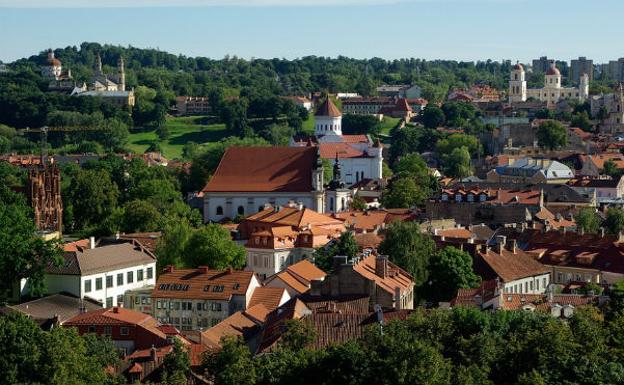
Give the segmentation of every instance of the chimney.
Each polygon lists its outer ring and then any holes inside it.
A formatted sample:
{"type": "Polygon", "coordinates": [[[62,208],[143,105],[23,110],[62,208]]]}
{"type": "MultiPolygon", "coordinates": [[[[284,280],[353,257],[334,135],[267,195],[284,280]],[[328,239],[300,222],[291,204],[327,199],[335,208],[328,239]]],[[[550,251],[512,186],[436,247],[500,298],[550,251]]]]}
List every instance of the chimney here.
{"type": "Polygon", "coordinates": [[[320,296],[321,294],[321,290],[323,282],[321,279],[315,279],[311,281],[310,293],[311,296],[320,296]]]}
{"type": "Polygon", "coordinates": [[[488,253],[488,247],[487,243],[483,244],[482,243],[480,250],[481,253],[486,254],[488,253]]]}
{"type": "Polygon", "coordinates": [[[89,248],[91,249],[95,249],[95,237],[93,236],[92,235],[89,239],[89,248]]]}
{"type": "Polygon", "coordinates": [[[511,253],[516,254],[517,248],[517,242],[515,239],[511,239],[510,241],[509,239],[509,244],[508,248],[511,253]]]}
{"type": "Polygon", "coordinates": [[[376,257],[375,270],[375,274],[381,278],[384,279],[388,276],[388,257],[384,255],[379,255],[377,256],[376,257]]]}
{"type": "Polygon", "coordinates": [[[157,351],[153,344],[150,350],[150,360],[154,362],[156,362],[157,358],[157,351]]]}
{"type": "Polygon", "coordinates": [[[119,313],[119,308],[116,306],[112,308],[112,312],[115,313],[119,313]]]}
{"type": "Polygon", "coordinates": [[[605,236],[605,229],[606,228],[602,227],[600,229],[600,235],[603,239],[605,236]]]}
{"type": "Polygon", "coordinates": [[[199,273],[203,274],[207,274],[209,270],[209,267],[207,266],[198,266],[198,269],[199,273]]]}
{"type": "Polygon", "coordinates": [[[500,254],[502,254],[506,244],[506,237],[501,235],[497,235],[496,238],[497,253],[500,254]]]}
{"type": "Polygon", "coordinates": [[[395,309],[397,310],[401,310],[402,308],[401,298],[401,294],[400,287],[396,287],[395,290],[395,309]]]}
{"type": "Polygon", "coordinates": [[[167,265],[164,270],[164,273],[170,273],[174,272],[175,269],[173,265],[167,265]]]}

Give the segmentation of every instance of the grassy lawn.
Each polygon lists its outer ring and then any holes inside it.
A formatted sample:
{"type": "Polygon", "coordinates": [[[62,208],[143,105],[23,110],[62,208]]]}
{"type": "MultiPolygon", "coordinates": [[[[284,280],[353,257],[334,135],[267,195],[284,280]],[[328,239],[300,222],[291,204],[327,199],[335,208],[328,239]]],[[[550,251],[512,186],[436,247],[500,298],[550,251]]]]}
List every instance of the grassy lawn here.
{"type": "Polygon", "coordinates": [[[383,120],[381,123],[382,128],[380,132],[384,135],[389,135],[391,129],[395,127],[399,121],[401,119],[387,116],[384,116],[383,120]]]}
{"type": "MultiPolygon", "coordinates": [[[[180,158],[184,144],[188,142],[194,142],[201,144],[218,141],[227,136],[224,124],[213,124],[211,125],[201,124],[205,117],[199,116],[191,117],[173,117],[167,118],[166,125],[170,132],[170,139],[161,143],[164,156],[169,159],[180,158]]],[[[128,147],[133,151],[137,153],[143,153],[153,141],[159,140],[155,131],[131,131],[128,143],[128,147]]]]}

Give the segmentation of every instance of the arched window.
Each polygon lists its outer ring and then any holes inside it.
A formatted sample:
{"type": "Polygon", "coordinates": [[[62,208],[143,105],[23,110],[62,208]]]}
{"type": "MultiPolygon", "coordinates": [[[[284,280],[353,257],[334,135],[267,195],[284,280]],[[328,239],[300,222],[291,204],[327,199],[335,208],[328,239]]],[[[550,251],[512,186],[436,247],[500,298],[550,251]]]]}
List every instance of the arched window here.
{"type": "Polygon", "coordinates": [[[222,206],[217,206],[216,211],[216,215],[223,215],[223,210],[222,206]]]}
{"type": "Polygon", "coordinates": [[[244,215],[244,213],[245,211],[243,206],[239,206],[237,209],[237,213],[240,215],[244,215]]]}

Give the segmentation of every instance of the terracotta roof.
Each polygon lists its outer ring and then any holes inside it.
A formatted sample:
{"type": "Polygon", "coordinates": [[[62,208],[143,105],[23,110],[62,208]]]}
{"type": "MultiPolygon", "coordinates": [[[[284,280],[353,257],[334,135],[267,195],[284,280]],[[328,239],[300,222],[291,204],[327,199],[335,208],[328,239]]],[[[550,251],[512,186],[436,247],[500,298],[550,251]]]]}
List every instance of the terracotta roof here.
{"type": "Polygon", "coordinates": [[[553,295],[552,302],[549,302],[547,295],[537,294],[519,294],[503,293],[502,296],[501,308],[507,310],[519,310],[528,305],[533,305],[538,311],[548,311],[555,304],[560,306],[569,305],[576,307],[589,305],[598,303],[598,297],[572,294],[557,294],[553,295]]]}
{"type": "Polygon", "coordinates": [[[363,249],[368,248],[377,249],[383,240],[384,239],[375,233],[355,233],[354,236],[355,240],[359,247],[363,249]]]}
{"type": "Polygon", "coordinates": [[[331,100],[330,98],[326,98],[324,102],[318,107],[316,111],[315,116],[321,116],[338,117],[342,116],[342,115],[341,111],[337,108],[331,100]]]}
{"type": "Polygon", "coordinates": [[[86,311],[98,310],[102,309],[102,304],[86,299],[82,299],[66,294],[54,294],[49,296],[37,299],[16,305],[10,306],[10,308],[27,315],[36,321],[46,321],[58,317],[58,321],[62,323],[67,320],[79,314],[81,310],[82,305],[86,311]]]}
{"type": "Polygon", "coordinates": [[[497,283],[496,280],[486,280],[481,282],[480,286],[477,288],[458,289],[456,296],[451,301],[451,306],[479,306],[478,298],[480,299],[481,303],[486,302],[494,297],[496,290],[497,283]]]}
{"type": "Polygon", "coordinates": [[[342,135],[342,142],[354,144],[355,143],[370,143],[370,140],[367,135],[359,134],[355,134],[357,135],[342,135]]]}
{"type": "Polygon", "coordinates": [[[155,263],[156,259],[150,252],[146,250],[139,244],[132,242],[121,243],[95,247],[94,249],[82,249],[77,246],[77,251],[65,252],[63,256],[64,260],[62,266],[48,265],[46,269],[46,274],[63,275],[88,275],[130,267],[138,266],[146,264],[155,263]]]}
{"type": "Polygon", "coordinates": [[[371,255],[363,259],[353,266],[353,270],[359,273],[365,278],[375,282],[378,287],[393,295],[395,294],[395,289],[398,288],[403,292],[407,290],[413,286],[413,281],[411,276],[406,272],[394,264],[388,261],[388,277],[383,278],[376,274],[375,275],[376,255],[371,255]]]}
{"type": "Polygon", "coordinates": [[[581,161],[584,163],[588,161],[592,162],[598,170],[603,170],[605,162],[609,161],[613,162],[618,169],[624,169],[624,155],[617,153],[600,153],[602,154],[588,155],[581,155],[581,161]]]}
{"type": "Polygon", "coordinates": [[[539,262],[523,251],[516,248],[516,252],[514,253],[504,248],[500,254],[491,249],[487,253],[481,252],[478,253],[477,261],[475,261],[475,270],[486,279],[490,279],[495,278],[483,270],[480,262],[485,263],[494,274],[502,279],[503,282],[510,282],[519,279],[548,273],[549,269],[539,262]]]}
{"type": "Polygon", "coordinates": [[[282,288],[272,287],[257,287],[254,291],[248,305],[250,308],[261,303],[267,310],[271,311],[275,309],[282,303],[282,299],[288,298],[288,294],[286,293],[286,289],[282,288]]]}
{"type": "Polygon", "coordinates": [[[165,271],[160,275],[156,284],[152,292],[152,298],[185,298],[209,300],[228,300],[234,295],[245,295],[254,277],[254,273],[250,271],[230,270],[213,270],[201,267],[197,269],[175,269],[170,272],[165,271]]]}
{"type": "Polygon", "coordinates": [[[410,112],[412,111],[412,109],[405,98],[401,98],[399,99],[398,99],[396,104],[394,108],[395,111],[410,112]]]}
{"type": "Polygon", "coordinates": [[[119,239],[126,240],[136,240],[148,250],[153,253],[155,251],[158,241],[163,234],[160,232],[146,232],[142,233],[128,233],[120,234],[119,239]]]}
{"type": "Polygon", "coordinates": [[[352,158],[366,158],[370,156],[367,153],[356,148],[346,143],[336,142],[323,142],[318,145],[320,152],[321,158],[326,159],[335,159],[336,155],[337,155],[339,159],[352,158]]]}
{"type": "Polygon", "coordinates": [[[89,325],[128,325],[126,324],[141,325],[151,323],[157,324],[156,320],[149,315],[137,311],[116,307],[111,308],[95,310],[79,314],[66,321],[64,325],[66,326],[89,325]]]}
{"type": "Polygon", "coordinates": [[[265,285],[270,284],[274,279],[279,279],[295,291],[300,294],[307,292],[309,290],[312,280],[321,279],[325,277],[326,273],[305,259],[301,261],[289,266],[284,270],[269,277],[265,281],[265,285]]]}
{"type": "Polygon", "coordinates": [[[452,238],[458,238],[467,239],[473,237],[473,232],[465,228],[453,228],[451,229],[447,229],[441,230],[437,232],[437,235],[452,238]]]}
{"type": "Polygon", "coordinates": [[[336,212],[335,217],[344,221],[345,225],[352,228],[357,232],[363,232],[361,231],[371,232],[376,231],[388,223],[388,212],[384,210],[370,210],[368,211],[348,211],[337,213],[336,212]]]}
{"type": "Polygon", "coordinates": [[[202,191],[207,192],[312,192],[312,172],[316,167],[317,150],[312,147],[230,147],[225,152],[214,174],[202,191]]]}
{"type": "Polygon", "coordinates": [[[313,225],[317,226],[324,225],[338,225],[342,222],[328,215],[317,212],[308,208],[299,209],[290,207],[280,207],[279,210],[272,208],[268,208],[264,210],[246,217],[244,221],[262,222],[263,223],[290,226],[298,228],[302,228],[308,225],[313,225]]]}
{"type": "Polygon", "coordinates": [[[64,243],[63,246],[63,250],[66,252],[75,252],[79,250],[80,249],[87,249],[90,245],[90,241],[87,237],[87,239],[83,239],[71,242],[64,243]]]}
{"type": "Polygon", "coordinates": [[[263,322],[265,321],[267,316],[270,312],[270,310],[266,308],[263,304],[258,304],[251,307],[250,307],[244,311],[244,314],[259,322],[263,322]]]}
{"type": "Polygon", "coordinates": [[[244,313],[245,312],[238,311],[212,327],[202,332],[201,333],[201,341],[203,345],[209,348],[220,348],[222,338],[230,336],[239,336],[245,339],[260,331],[259,325],[251,318],[244,313]]]}

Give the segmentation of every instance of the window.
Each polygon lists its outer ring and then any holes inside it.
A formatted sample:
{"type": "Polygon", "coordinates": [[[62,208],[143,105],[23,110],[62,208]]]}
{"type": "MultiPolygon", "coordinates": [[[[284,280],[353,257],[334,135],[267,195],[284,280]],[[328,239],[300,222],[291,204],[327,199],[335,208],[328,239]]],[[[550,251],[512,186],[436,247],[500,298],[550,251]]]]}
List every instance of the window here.
{"type": "Polygon", "coordinates": [[[467,195],[467,201],[470,202],[474,202],[474,195],[471,193],[467,195]]]}
{"type": "Polygon", "coordinates": [[[221,311],[222,309],[221,303],[215,302],[213,303],[212,304],[212,311],[221,311]]]}
{"type": "Polygon", "coordinates": [[[104,329],[104,335],[111,336],[112,334],[112,326],[105,326],[104,329]]]}
{"type": "Polygon", "coordinates": [[[177,301],[173,303],[173,307],[174,305],[173,309],[176,310],[180,310],[180,302],[177,302],[177,301]]]}
{"type": "Polygon", "coordinates": [[[133,283],[134,277],[134,272],[132,271],[128,271],[127,274],[127,282],[128,284],[133,283]]]}
{"type": "Polygon", "coordinates": [[[148,268],[147,269],[147,279],[152,279],[153,277],[153,269],[154,268],[150,267],[148,268]]]}
{"type": "Polygon", "coordinates": [[[117,304],[118,306],[122,305],[124,301],[123,299],[123,295],[118,295],[117,298],[117,304]]]}
{"type": "Polygon", "coordinates": [[[536,279],[536,290],[539,290],[540,288],[540,283],[539,279],[536,279]]]}
{"type": "Polygon", "coordinates": [[[106,287],[108,288],[112,288],[113,286],[113,277],[112,275],[110,276],[106,276],[106,287]]]}
{"type": "Polygon", "coordinates": [[[140,299],[137,295],[137,297],[135,297],[135,304],[137,304],[137,305],[141,303],[141,297],[140,299]]]}
{"type": "Polygon", "coordinates": [[[330,211],[334,211],[334,198],[332,197],[330,197],[330,205],[329,209],[330,211]]]}
{"type": "Polygon", "coordinates": [[[129,328],[127,327],[120,327],[120,335],[123,336],[128,336],[129,334],[129,328]]]}
{"type": "Polygon", "coordinates": [[[557,281],[558,283],[562,283],[563,281],[563,274],[559,272],[558,274],[557,272],[557,281]]]}
{"type": "Polygon", "coordinates": [[[216,211],[216,215],[223,215],[223,210],[222,206],[217,206],[216,211]]]}
{"type": "Polygon", "coordinates": [[[182,310],[192,310],[192,302],[182,302],[182,310]]]}
{"type": "Polygon", "coordinates": [[[139,269],[138,271],[137,269],[137,281],[143,281],[144,277],[143,279],[144,274],[143,269],[139,269]]]}
{"type": "Polygon", "coordinates": [[[91,292],[92,288],[92,282],[90,278],[89,280],[85,280],[84,285],[84,289],[85,293],[87,293],[91,292]]]}
{"type": "Polygon", "coordinates": [[[117,286],[119,286],[123,285],[123,273],[119,273],[118,275],[117,273],[117,286]]]}
{"type": "Polygon", "coordinates": [[[461,194],[456,194],[455,196],[455,200],[456,202],[460,202],[462,201],[462,197],[461,194]]]}
{"type": "Polygon", "coordinates": [[[238,206],[237,211],[238,215],[244,215],[244,211],[245,211],[243,206],[238,206]]]}
{"type": "Polygon", "coordinates": [[[109,308],[113,306],[113,297],[107,297],[106,300],[106,307],[109,308]]]}

